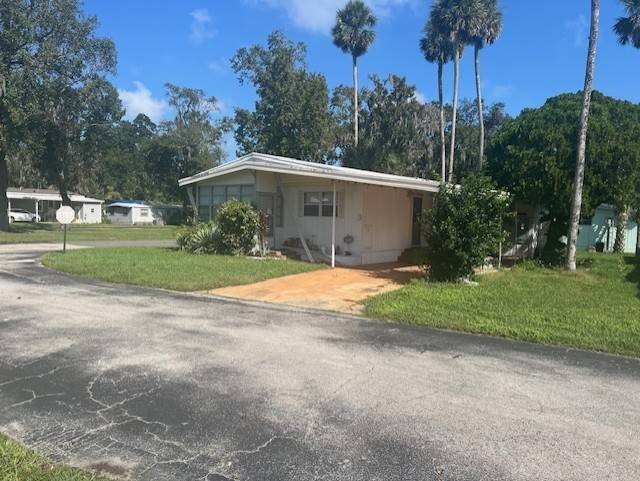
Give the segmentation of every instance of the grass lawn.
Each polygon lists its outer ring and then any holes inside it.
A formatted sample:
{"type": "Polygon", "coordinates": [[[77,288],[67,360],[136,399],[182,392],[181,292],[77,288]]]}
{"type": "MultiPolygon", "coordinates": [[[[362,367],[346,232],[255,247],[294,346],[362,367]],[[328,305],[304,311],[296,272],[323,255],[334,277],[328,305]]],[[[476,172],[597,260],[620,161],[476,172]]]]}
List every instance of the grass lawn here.
{"type": "Polygon", "coordinates": [[[281,259],[253,259],[244,257],[188,254],[175,249],[159,248],[97,248],[71,251],[64,254],[57,252],[48,253],[43,258],[43,265],[69,273],[114,282],[187,291],[205,290],[228,286],[245,284],[282,276],[320,269],[325,266],[281,259]]]}
{"type": "Polygon", "coordinates": [[[524,265],[512,270],[478,277],[479,286],[474,287],[457,284],[442,284],[417,281],[397,291],[370,298],[364,304],[367,315],[408,324],[422,325],[506,337],[525,341],[554,344],[635,356],[640,356],[640,257],[627,256],[588,254],[579,257],[580,267],[575,275],[559,269],[546,269],[524,265]]]}
{"type": "MultiPolygon", "coordinates": [[[[98,241],[121,240],[156,240],[175,239],[179,226],[134,226],[107,224],[72,224],[69,229],[67,237],[67,242],[94,240],[98,241]]],[[[62,242],[63,236],[60,224],[54,223],[12,223],[10,232],[0,232],[0,244],[21,243],[56,242],[62,242]]]]}
{"type": "Polygon", "coordinates": [[[0,433],[0,480],[5,481],[106,481],[106,479],[89,472],[76,469],[60,465],[55,465],[50,463],[43,457],[4,436],[0,433]]]}

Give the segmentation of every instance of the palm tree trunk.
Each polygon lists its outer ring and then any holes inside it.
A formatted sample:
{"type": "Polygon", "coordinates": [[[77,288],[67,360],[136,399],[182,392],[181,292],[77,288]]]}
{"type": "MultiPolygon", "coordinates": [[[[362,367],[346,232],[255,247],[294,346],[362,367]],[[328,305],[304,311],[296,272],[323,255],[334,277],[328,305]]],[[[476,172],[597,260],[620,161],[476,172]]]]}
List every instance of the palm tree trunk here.
{"type": "Polygon", "coordinates": [[[358,134],[359,126],[359,115],[358,92],[358,81],[357,58],[353,55],[353,69],[354,103],[354,145],[358,145],[359,138],[358,134]]]}
{"type": "Polygon", "coordinates": [[[479,152],[478,171],[481,171],[484,160],[485,140],[484,111],[483,113],[483,102],[481,90],[480,65],[480,46],[476,43],[474,53],[477,99],[477,104],[479,120],[480,137],[479,152]]]}
{"type": "Polygon", "coordinates": [[[9,226],[8,199],[7,193],[8,183],[8,168],[6,155],[4,149],[0,149],[0,231],[9,232],[9,226]]]}
{"type": "Polygon", "coordinates": [[[438,62],[438,84],[440,124],[441,159],[441,178],[442,182],[446,182],[446,146],[445,123],[444,101],[443,94],[443,62],[438,62]]]}
{"type": "Polygon", "coordinates": [[[594,74],[597,44],[599,30],[600,0],[591,0],[591,20],[589,44],[583,96],[583,104],[580,121],[577,160],[574,181],[574,185],[570,219],[570,226],[567,250],[567,269],[573,272],[576,268],[576,245],[577,241],[580,215],[582,204],[582,197],[586,157],[586,143],[594,74]]]}
{"type": "Polygon", "coordinates": [[[616,227],[616,235],[614,245],[614,252],[619,253],[624,253],[625,244],[626,240],[626,233],[629,216],[629,209],[625,206],[626,207],[618,212],[616,227]]]}
{"type": "Polygon", "coordinates": [[[458,46],[456,47],[454,57],[454,78],[453,101],[452,118],[451,139],[450,150],[448,182],[453,182],[453,176],[454,168],[456,133],[457,111],[458,98],[460,53],[458,46]]]}

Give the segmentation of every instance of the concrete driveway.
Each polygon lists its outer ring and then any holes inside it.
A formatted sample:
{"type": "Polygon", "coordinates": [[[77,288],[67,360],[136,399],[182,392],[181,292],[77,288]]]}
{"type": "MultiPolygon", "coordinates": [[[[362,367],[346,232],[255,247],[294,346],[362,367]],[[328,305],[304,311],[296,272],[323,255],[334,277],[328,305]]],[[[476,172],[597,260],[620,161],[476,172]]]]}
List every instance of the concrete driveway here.
{"type": "Polygon", "coordinates": [[[329,314],[82,281],[48,271],[38,265],[36,254],[16,252],[0,254],[0,430],[57,459],[81,466],[94,466],[134,480],[368,480],[470,480],[597,480],[637,481],[640,470],[640,364],[638,360],[425,329],[415,329],[329,314]]]}
{"type": "Polygon", "coordinates": [[[354,314],[360,313],[363,307],[362,301],[371,296],[398,289],[412,280],[424,276],[423,270],[416,266],[406,266],[395,264],[386,264],[359,268],[340,268],[320,270],[261,281],[253,284],[221,288],[208,291],[209,294],[234,298],[315,308],[354,314]]]}

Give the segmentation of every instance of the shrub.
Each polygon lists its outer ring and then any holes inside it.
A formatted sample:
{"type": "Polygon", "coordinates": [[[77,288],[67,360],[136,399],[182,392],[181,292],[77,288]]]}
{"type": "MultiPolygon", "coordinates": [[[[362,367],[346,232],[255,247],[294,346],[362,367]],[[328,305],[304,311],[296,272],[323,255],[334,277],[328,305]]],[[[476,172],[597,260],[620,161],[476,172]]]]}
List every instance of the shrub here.
{"type": "Polygon", "coordinates": [[[434,208],[423,215],[423,231],[427,244],[425,251],[428,274],[433,280],[448,281],[471,277],[474,268],[483,265],[486,257],[498,251],[500,242],[504,237],[502,219],[507,210],[509,202],[508,196],[497,190],[489,179],[477,176],[470,176],[459,186],[443,185],[436,196],[434,208]]]}
{"type": "Polygon", "coordinates": [[[186,228],[178,233],[176,241],[180,250],[196,253],[214,253],[219,250],[220,238],[218,229],[215,223],[210,222],[199,224],[195,226],[186,228]]]}
{"type": "Polygon", "coordinates": [[[219,209],[216,218],[219,240],[218,253],[225,254],[242,255],[250,253],[256,247],[256,236],[258,232],[260,223],[258,213],[254,207],[250,204],[234,200],[230,200],[223,204],[219,209]]]}

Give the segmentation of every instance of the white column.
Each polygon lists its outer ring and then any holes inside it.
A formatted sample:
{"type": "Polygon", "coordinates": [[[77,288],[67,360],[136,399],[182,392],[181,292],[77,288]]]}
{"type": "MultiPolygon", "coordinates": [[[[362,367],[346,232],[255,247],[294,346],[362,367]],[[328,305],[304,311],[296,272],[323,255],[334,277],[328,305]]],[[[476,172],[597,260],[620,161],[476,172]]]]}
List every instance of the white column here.
{"type": "Polygon", "coordinates": [[[35,211],[36,221],[38,221],[39,209],[38,202],[37,198],[35,201],[35,211]]]}
{"type": "Polygon", "coordinates": [[[335,234],[336,212],[337,208],[336,201],[336,188],[335,181],[332,181],[333,191],[332,215],[332,232],[331,263],[331,267],[335,269],[335,234]]]}

